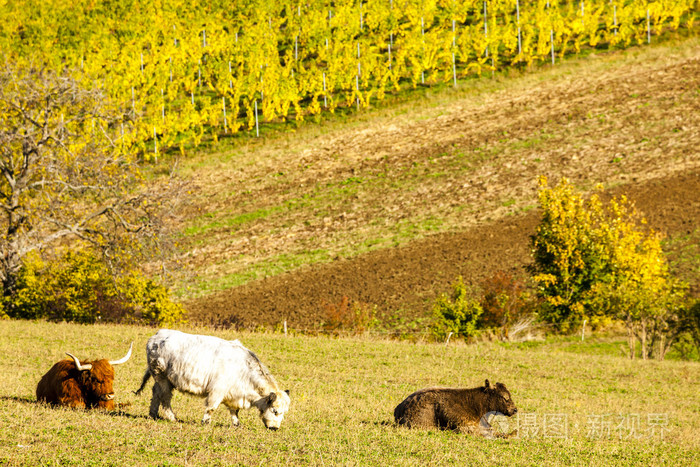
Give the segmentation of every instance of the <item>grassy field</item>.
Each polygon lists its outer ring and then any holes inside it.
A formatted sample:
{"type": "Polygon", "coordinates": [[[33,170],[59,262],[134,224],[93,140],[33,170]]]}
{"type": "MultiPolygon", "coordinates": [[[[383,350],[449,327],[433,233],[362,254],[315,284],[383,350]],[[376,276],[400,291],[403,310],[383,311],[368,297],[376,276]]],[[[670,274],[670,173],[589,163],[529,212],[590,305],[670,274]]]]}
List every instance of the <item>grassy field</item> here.
{"type": "Polygon", "coordinates": [[[621,356],[620,346],[592,338],[582,344],[569,341],[549,341],[532,346],[483,343],[473,345],[412,343],[356,338],[336,338],[182,329],[240,339],[260,356],[283,387],[291,390],[292,406],[279,432],[267,432],[254,411],[242,412],[240,428],[231,428],[227,409],[219,408],[209,426],[200,425],[203,400],[177,393],[172,404],[180,422],[153,421],[147,417],[150,391],[139,397],[133,395],[145,368],[145,341],[156,329],[130,326],[54,324],[42,322],[1,321],[0,326],[0,464],[234,465],[272,464],[429,465],[488,463],[510,465],[626,465],[697,464],[700,460],[700,366],[697,362],[632,362],[621,356]],[[412,431],[394,426],[392,409],[408,394],[421,387],[435,385],[475,387],[486,379],[506,383],[521,413],[506,424],[521,431],[518,439],[492,440],[440,431],[412,431]],[[37,381],[67,350],[82,358],[120,358],[132,340],[136,349],[131,360],[116,369],[115,389],[123,410],[111,413],[56,409],[36,404],[34,393],[37,381]]]}

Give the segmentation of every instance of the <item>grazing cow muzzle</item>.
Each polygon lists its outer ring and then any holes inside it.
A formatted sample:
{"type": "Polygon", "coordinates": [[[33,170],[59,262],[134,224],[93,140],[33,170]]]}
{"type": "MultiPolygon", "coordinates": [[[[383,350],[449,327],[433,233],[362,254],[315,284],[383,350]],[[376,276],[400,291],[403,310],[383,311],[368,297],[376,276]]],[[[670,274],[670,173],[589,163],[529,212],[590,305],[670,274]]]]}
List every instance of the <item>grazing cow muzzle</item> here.
{"type": "Polygon", "coordinates": [[[100,398],[102,401],[106,401],[113,400],[115,396],[114,393],[110,393],[110,394],[101,395],[100,398]]]}

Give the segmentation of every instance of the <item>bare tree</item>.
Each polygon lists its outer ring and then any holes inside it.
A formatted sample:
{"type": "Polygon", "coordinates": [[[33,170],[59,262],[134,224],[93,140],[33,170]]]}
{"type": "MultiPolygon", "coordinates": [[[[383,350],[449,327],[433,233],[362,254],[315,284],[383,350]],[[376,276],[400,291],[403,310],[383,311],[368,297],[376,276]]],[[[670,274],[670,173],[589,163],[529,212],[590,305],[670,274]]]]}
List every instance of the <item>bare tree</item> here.
{"type": "Polygon", "coordinates": [[[112,261],[126,257],[143,238],[155,235],[158,229],[154,213],[159,203],[153,196],[144,191],[135,157],[121,141],[122,134],[121,117],[100,90],[87,90],[68,75],[60,76],[46,70],[24,69],[7,65],[0,72],[0,214],[0,278],[5,296],[12,295],[24,256],[31,252],[75,240],[86,242],[99,249],[112,261]]]}

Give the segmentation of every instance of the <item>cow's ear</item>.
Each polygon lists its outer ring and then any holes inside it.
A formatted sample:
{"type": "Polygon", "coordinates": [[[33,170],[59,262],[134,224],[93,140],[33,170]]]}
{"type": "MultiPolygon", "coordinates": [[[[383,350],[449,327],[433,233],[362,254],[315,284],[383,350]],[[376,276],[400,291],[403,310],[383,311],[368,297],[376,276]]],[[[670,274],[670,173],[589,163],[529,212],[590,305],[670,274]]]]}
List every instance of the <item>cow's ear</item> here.
{"type": "Polygon", "coordinates": [[[490,384],[488,379],[485,380],[484,391],[486,391],[490,388],[490,384]]]}
{"type": "Polygon", "coordinates": [[[286,392],[285,393],[288,395],[290,395],[290,390],[288,389],[284,391],[286,392]]]}
{"type": "Polygon", "coordinates": [[[272,403],[276,400],[277,396],[275,392],[271,392],[268,397],[270,403],[272,403]]]}

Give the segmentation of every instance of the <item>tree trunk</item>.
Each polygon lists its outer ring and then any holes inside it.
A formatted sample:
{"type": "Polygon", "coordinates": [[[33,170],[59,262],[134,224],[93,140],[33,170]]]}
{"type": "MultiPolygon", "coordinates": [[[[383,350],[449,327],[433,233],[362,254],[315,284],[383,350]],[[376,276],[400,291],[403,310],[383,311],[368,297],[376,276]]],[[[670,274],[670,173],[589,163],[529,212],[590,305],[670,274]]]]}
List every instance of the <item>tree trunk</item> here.
{"type": "Polygon", "coordinates": [[[632,324],[631,320],[628,317],[626,324],[627,324],[628,340],[628,346],[630,353],[630,359],[634,360],[635,356],[635,335],[633,331],[632,324]]]}
{"type": "Polygon", "coordinates": [[[21,259],[19,253],[9,245],[7,245],[4,253],[5,253],[0,261],[0,280],[2,283],[3,291],[2,295],[5,297],[9,297],[14,294],[17,282],[17,277],[21,268],[21,259]]]}
{"type": "Polygon", "coordinates": [[[646,320],[642,318],[641,322],[640,331],[641,351],[643,360],[648,360],[647,341],[647,331],[646,320]]]}

